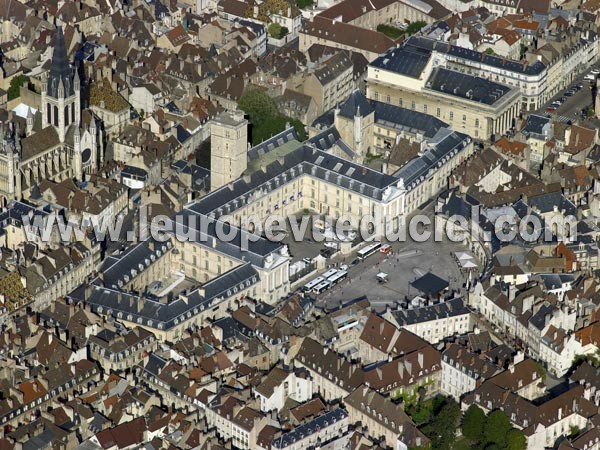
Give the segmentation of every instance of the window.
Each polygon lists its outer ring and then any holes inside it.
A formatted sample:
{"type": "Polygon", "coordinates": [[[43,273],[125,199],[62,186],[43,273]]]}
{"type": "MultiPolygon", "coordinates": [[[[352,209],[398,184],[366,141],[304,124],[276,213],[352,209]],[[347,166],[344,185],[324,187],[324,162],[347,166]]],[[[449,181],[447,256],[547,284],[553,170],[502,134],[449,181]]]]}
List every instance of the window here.
{"type": "Polygon", "coordinates": [[[378,92],[375,92],[374,94],[374,98],[375,100],[379,100],[379,96],[378,92]]]}
{"type": "Polygon", "coordinates": [[[423,106],[423,112],[426,113],[427,113],[427,110],[428,108],[426,104],[424,105],[423,106]]]}
{"type": "Polygon", "coordinates": [[[463,114],[463,122],[467,121],[466,120],[466,116],[467,115],[463,114]]]}
{"type": "Polygon", "coordinates": [[[412,101],[411,104],[411,108],[414,110],[416,107],[415,101],[412,101]]]}
{"type": "Polygon", "coordinates": [[[399,100],[399,106],[402,107],[403,105],[403,101],[401,97],[399,100]]]}
{"type": "Polygon", "coordinates": [[[387,95],[386,98],[386,102],[388,103],[392,102],[391,101],[390,95],[387,95]]]}
{"type": "Polygon", "coordinates": [[[438,107],[436,111],[437,118],[438,117],[442,116],[441,115],[441,111],[439,107],[438,107]]]}
{"type": "Polygon", "coordinates": [[[479,128],[479,120],[477,117],[475,120],[475,127],[478,128],[479,128]]]}
{"type": "Polygon", "coordinates": [[[453,111],[450,111],[449,116],[450,121],[454,120],[453,119],[453,111]]]}

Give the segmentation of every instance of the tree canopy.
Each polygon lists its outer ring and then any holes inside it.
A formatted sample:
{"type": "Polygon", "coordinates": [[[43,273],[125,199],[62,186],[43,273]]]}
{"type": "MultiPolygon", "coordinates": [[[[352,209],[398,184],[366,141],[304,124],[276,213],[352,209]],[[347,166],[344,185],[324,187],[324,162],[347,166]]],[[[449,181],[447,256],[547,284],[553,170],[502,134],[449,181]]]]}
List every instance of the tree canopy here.
{"type": "Polygon", "coordinates": [[[505,448],[506,445],[507,433],[511,430],[512,426],[508,418],[502,410],[496,410],[489,415],[484,426],[484,438],[487,443],[493,443],[498,444],[505,448]]]}
{"type": "Polygon", "coordinates": [[[431,439],[431,449],[451,450],[456,440],[456,433],[461,414],[459,405],[455,401],[448,399],[435,414],[430,423],[423,428],[423,432],[431,439]]]}
{"type": "Polygon", "coordinates": [[[314,0],[297,0],[296,5],[297,3],[298,8],[303,9],[310,7],[314,5],[314,0]]]}
{"type": "Polygon", "coordinates": [[[478,406],[473,404],[466,410],[462,423],[462,432],[464,436],[473,441],[479,442],[483,436],[484,426],[486,422],[486,415],[478,406]]]}
{"type": "Polygon", "coordinates": [[[506,450],[526,450],[527,446],[527,441],[523,433],[515,429],[511,429],[507,434],[506,441],[506,450]]]}
{"type": "Polygon", "coordinates": [[[20,96],[20,89],[23,85],[29,81],[28,77],[22,74],[11,78],[10,85],[7,92],[8,100],[14,99],[20,96]]]}
{"type": "Polygon", "coordinates": [[[267,95],[264,91],[257,89],[250,89],[243,93],[238,103],[238,108],[244,111],[248,115],[248,119],[253,125],[257,125],[278,115],[278,111],[272,98],[267,95]]]}
{"type": "Polygon", "coordinates": [[[248,115],[248,119],[252,125],[251,130],[251,137],[252,145],[256,145],[286,129],[286,125],[293,126],[302,141],[306,139],[306,134],[304,126],[300,121],[281,115],[277,109],[273,99],[264,92],[257,89],[252,89],[245,92],[238,103],[238,108],[242,110],[248,115]]]}
{"type": "Polygon", "coordinates": [[[422,29],[422,28],[428,24],[424,21],[416,21],[411,23],[407,26],[407,27],[405,31],[408,36],[412,35],[416,33],[422,29]]]}
{"type": "Polygon", "coordinates": [[[289,30],[285,27],[277,23],[273,22],[268,27],[268,29],[269,35],[276,39],[280,39],[282,38],[289,33],[289,30]]]}

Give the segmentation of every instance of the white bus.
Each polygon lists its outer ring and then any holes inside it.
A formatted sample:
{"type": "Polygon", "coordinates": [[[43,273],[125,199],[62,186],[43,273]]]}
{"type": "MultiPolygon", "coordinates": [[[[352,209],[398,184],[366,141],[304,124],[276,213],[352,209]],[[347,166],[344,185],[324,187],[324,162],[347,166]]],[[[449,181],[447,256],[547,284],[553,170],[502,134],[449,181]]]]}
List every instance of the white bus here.
{"type": "Polygon", "coordinates": [[[307,283],[302,289],[306,292],[310,292],[318,285],[324,281],[326,279],[320,276],[316,278],[307,283]]]}
{"type": "Polygon", "coordinates": [[[313,289],[313,291],[316,295],[320,294],[331,287],[331,282],[328,280],[324,280],[313,289]]]}
{"type": "Polygon", "coordinates": [[[329,280],[332,285],[336,285],[338,283],[342,281],[347,277],[348,274],[346,270],[341,270],[337,272],[337,273],[327,279],[329,280]]]}
{"type": "Polygon", "coordinates": [[[360,260],[364,260],[364,259],[378,251],[381,247],[381,242],[377,242],[370,244],[358,251],[357,256],[360,260]]]}
{"type": "Polygon", "coordinates": [[[324,279],[328,279],[334,275],[337,274],[338,270],[336,269],[330,269],[321,275],[322,278],[324,279]]]}

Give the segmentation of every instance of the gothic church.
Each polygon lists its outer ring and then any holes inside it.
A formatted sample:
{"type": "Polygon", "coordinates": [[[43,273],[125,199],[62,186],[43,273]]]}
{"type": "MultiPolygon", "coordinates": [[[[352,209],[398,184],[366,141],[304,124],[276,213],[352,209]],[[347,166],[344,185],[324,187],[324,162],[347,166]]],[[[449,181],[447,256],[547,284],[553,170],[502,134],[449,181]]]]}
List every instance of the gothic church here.
{"type": "Polygon", "coordinates": [[[62,27],[58,26],[56,32],[50,70],[42,76],[41,102],[40,109],[33,114],[29,107],[25,127],[19,124],[20,118],[12,116],[6,123],[1,124],[0,135],[2,139],[0,151],[0,198],[4,204],[13,199],[26,199],[30,196],[32,189],[45,179],[59,182],[71,177],[82,182],[88,174],[96,171],[103,158],[98,124],[92,112],[82,108],[82,94],[79,72],[73,69],[69,63],[62,27]]]}

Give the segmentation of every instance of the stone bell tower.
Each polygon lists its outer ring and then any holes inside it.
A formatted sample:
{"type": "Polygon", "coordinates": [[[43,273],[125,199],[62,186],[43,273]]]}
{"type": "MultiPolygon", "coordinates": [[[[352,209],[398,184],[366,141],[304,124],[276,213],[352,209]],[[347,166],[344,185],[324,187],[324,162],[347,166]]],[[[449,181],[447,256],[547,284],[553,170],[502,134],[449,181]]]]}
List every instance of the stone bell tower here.
{"type": "Polygon", "coordinates": [[[241,111],[226,112],[217,117],[212,121],[210,126],[211,138],[211,191],[216,189],[240,177],[247,167],[248,136],[247,134],[248,122],[241,111]]]}
{"type": "Polygon", "coordinates": [[[49,72],[42,81],[41,102],[42,128],[52,125],[56,128],[60,142],[64,142],[67,128],[74,123],[79,123],[81,111],[79,78],[70,66],[62,27],[58,26],[56,30],[51,67],[49,72]]]}

